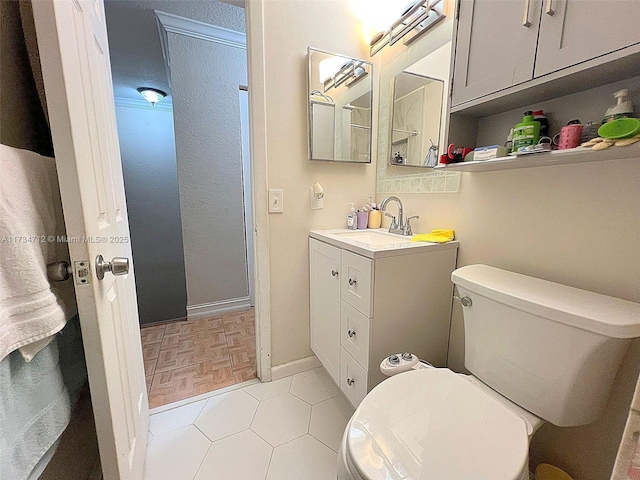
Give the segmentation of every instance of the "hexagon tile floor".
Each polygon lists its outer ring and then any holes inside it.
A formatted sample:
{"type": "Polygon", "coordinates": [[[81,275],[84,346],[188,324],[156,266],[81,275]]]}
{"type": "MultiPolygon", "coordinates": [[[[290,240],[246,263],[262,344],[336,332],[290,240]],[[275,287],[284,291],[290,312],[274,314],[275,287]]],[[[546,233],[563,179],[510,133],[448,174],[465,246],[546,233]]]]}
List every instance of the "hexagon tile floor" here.
{"type": "Polygon", "coordinates": [[[336,480],[337,452],[344,429],[354,410],[321,367],[271,382],[255,384],[180,407],[151,415],[145,480],[336,480]]]}

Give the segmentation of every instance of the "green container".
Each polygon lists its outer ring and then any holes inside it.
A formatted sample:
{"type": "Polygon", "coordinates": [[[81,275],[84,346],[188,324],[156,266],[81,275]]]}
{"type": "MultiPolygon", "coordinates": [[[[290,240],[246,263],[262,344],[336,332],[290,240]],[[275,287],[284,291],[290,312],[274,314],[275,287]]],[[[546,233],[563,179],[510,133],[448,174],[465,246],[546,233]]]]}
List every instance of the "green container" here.
{"type": "Polygon", "coordinates": [[[541,126],[540,122],[534,120],[533,113],[532,111],[525,112],[522,122],[514,126],[513,141],[513,151],[517,152],[519,148],[537,144],[539,140],[540,130],[541,126]]]}

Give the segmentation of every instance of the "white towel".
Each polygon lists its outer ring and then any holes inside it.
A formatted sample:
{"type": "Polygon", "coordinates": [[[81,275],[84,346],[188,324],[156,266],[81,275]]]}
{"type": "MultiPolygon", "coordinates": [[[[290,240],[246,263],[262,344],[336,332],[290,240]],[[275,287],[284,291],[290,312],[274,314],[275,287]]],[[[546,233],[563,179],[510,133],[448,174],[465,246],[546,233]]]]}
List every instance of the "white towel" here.
{"type": "Polygon", "coordinates": [[[65,234],[60,197],[54,159],[42,156],[33,152],[0,145],[0,361],[18,347],[26,361],[30,361],[52,338],[76,312],[75,299],[71,280],[50,285],[46,272],[46,264],[69,259],[67,244],[56,241],[65,234]]]}

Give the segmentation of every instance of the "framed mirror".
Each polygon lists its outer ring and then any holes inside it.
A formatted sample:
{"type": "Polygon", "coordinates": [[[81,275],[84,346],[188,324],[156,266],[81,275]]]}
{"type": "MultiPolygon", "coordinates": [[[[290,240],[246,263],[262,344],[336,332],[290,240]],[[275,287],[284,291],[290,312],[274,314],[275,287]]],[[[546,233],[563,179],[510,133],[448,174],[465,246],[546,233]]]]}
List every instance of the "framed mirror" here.
{"type": "Polygon", "coordinates": [[[309,159],[314,160],[359,163],[371,163],[373,65],[369,62],[326,52],[316,49],[308,48],[308,91],[309,159]]]}
{"type": "Polygon", "coordinates": [[[434,167],[438,162],[445,122],[444,113],[446,112],[445,79],[449,69],[443,69],[441,60],[428,55],[391,79],[390,100],[390,128],[388,156],[390,165],[421,167],[434,167]]]}

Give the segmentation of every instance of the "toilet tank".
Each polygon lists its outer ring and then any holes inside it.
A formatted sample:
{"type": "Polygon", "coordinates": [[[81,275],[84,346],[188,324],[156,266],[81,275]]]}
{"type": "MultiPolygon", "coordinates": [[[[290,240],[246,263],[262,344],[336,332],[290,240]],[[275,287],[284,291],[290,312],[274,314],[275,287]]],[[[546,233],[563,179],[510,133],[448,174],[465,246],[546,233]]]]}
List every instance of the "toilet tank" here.
{"type": "Polygon", "coordinates": [[[558,426],[576,426],[589,423],[596,419],[605,405],[615,376],[630,340],[640,336],[640,304],[602,295],[483,265],[471,265],[454,270],[452,280],[457,286],[460,297],[470,297],[472,304],[463,308],[465,333],[465,366],[472,374],[510,400],[543,419],[558,426]]]}

